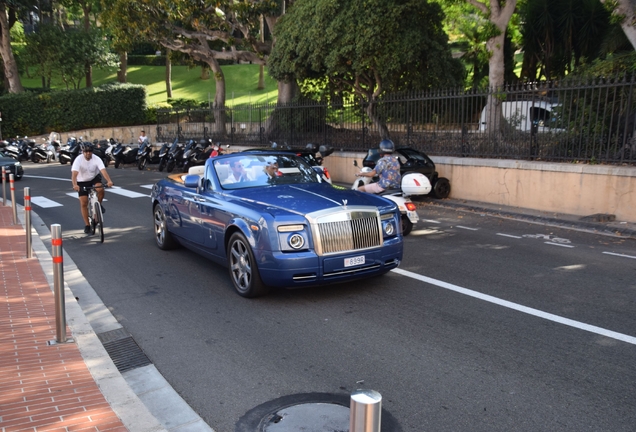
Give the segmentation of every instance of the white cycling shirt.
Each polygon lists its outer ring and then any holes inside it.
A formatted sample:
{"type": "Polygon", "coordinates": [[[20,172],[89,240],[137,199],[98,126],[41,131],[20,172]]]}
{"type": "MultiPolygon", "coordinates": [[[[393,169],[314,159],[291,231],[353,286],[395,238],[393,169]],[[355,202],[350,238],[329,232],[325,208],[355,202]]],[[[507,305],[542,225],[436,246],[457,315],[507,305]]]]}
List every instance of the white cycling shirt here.
{"type": "Polygon", "coordinates": [[[98,156],[92,155],[91,159],[87,160],[83,155],[79,155],[74,161],[71,169],[78,172],[77,181],[80,182],[90,181],[98,175],[105,167],[103,161],[98,156]]]}

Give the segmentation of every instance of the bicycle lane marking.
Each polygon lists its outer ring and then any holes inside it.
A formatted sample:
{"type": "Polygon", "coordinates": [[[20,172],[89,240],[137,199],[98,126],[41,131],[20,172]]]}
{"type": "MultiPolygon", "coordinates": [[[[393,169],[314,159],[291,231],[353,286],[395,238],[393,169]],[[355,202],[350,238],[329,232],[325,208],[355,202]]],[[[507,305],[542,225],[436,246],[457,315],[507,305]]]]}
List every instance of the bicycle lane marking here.
{"type": "Polygon", "coordinates": [[[536,309],[528,307],[465,288],[431,278],[398,268],[391,271],[404,276],[446,289],[465,295],[524,313],[568,326],[635,345],[636,345],[636,337],[631,336],[609,330],[549,313],[536,309]]]}

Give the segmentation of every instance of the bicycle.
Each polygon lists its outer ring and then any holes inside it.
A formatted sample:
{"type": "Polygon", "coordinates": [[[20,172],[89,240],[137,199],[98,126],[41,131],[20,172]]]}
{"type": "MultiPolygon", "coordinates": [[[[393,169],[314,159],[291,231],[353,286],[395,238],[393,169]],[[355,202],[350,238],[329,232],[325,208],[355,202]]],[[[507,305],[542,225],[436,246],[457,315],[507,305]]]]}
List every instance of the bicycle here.
{"type": "MultiPolygon", "coordinates": [[[[93,186],[82,188],[86,191],[89,191],[88,198],[88,214],[89,224],[91,231],[91,235],[95,234],[97,227],[99,230],[100,238],[100,242],[104,243],[103,216],[101,205],[99,202],[96,191],[97,187],[93,186]]],[[[105,188],[102,185],[101,188],[105,188]]]]}

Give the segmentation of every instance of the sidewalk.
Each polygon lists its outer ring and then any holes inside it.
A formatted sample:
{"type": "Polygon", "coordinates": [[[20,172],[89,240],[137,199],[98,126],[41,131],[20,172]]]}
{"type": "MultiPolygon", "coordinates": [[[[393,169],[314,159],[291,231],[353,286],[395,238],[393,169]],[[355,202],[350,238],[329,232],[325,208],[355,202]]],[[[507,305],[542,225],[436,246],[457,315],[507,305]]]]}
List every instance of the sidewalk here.
{"type": "MultiPolygon", "coordinates": [[[[0,307],[0,432],[31,431],[103,431],[164,432],[168,430],[148,408],[121,374],[106,351],[65,281],[64,289],[68,342],[63,344],[50,343],[56,340],[56,321],[53,288],[53,268],[51,256],[37,233],[32,233],[32,258],[26,258],[26,231],[20,222],[24,217],[22,209],[18,204],[18,224],[14,226],[12,208],[0,205],[0,271],[2,278],[0,293],[3,297],[0,307]]],[[[142,372],[148,374],[148,369],[139,368],[142,372]]],[[[32,217],[41,222],[33,212],[32,217]]],[[[168,397],[171,402],[176,398],[168,397]]]]}
{"type": "MultiPolygon", "coordinates": [[[[21,224],[13,226],[13,215],[11,207],[0,206],[0,270],[2,274],[2,292],[3,300],[0,306],[0,396],[0,426],[3,432],[28,430],[49,431],[83,430],[106,431],[126,431],[127,429],[108,403],[91,375],[76,343],[48,344],[56,339],[56,324],[54,296],[37,257],[33,254],[31,258],[26,258],[26,234],[21,224]]],[[[67,328],[67,337],[73,337],[67,328]]]]}

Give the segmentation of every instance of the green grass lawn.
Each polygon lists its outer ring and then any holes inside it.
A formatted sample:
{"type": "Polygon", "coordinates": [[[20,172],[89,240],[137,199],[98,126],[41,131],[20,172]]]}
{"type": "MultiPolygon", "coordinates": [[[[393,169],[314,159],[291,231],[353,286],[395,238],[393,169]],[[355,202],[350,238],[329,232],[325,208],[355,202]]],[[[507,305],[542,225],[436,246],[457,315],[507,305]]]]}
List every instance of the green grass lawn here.
{"type": "MultiPolygon", "coordinates": [[[[257,90],[259,71],[259,65],[245,64],[237,65],[222,66],[226,84],[226,105],[231,106],[252,103],[260,103],[275,102],[277,98],[277,83],[265,72],[265,89],[257,90]]],[[[216,87],[215,81],[213,77],[207,80],[201,80],[201,67],[190,69],[186,66],[172,66],[172,81],[173,99],[191,99],[201,102],[213,101],[216,87]]],[[[128,70],[127,79],[129,83],[146,85],[149,107],[167,102],[167,96],[165,82],[165,66],[130,66],[128,70]]],[[[99,69],[93,69],[93,82],[95,86],[116,81],[116,71],[99,69]]],[[[21,77],[23,87],[41,87],[41,78],[21,77]]],[[[53,79],[52,88],[65,89],[65,85],[59,80],[53,79]]]]}

